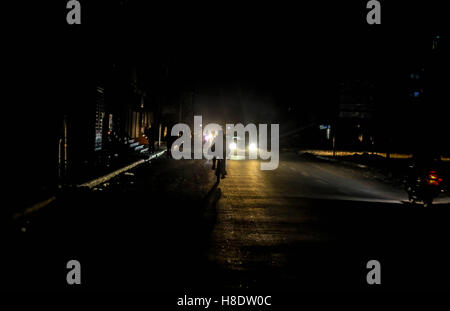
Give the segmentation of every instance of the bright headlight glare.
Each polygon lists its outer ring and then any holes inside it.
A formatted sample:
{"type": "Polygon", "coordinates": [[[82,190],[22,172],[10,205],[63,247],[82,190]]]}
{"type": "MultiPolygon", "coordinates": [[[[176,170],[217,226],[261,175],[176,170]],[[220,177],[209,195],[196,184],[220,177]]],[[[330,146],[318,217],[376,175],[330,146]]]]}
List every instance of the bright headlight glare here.
{"type": "Polygon", "coordinates": [[[231,150],[235,150],[237,146],[236,147],[236,143],[232,142],[232,144],[231,142],[229,146],[231,150]]]}
{"type": "Polygon", "coordinates": [[[249,149],[253,151],[256,150],[257,150],[257,145],[254,143],[250,143],[249,148],[249,149]]]}

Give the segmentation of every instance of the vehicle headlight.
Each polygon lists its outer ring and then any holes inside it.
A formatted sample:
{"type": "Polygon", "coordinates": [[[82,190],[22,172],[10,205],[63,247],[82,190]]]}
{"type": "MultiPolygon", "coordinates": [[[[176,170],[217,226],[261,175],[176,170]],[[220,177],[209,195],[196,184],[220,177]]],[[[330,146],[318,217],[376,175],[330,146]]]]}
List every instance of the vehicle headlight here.
{"type": "Polygon", "coordinates": [[[230,150],[235,150],[237,148],[236,143],[232,142],[231,144],[230,142],[229,148],[230,146],[230,150]]]}
{"type": "Polygon", "coordinates": [[[257,149],[257,145],[254,143],[250,143],[249,146],[249,150],[252,151],[256,151],[257,149]]]}

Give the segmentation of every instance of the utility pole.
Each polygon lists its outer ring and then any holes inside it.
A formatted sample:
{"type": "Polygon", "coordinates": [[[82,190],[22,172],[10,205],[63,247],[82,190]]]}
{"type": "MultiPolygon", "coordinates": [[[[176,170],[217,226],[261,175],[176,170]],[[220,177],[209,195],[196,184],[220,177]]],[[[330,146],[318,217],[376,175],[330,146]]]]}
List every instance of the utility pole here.
{"type": "Polygon", "coordinates": [[[336,155],[336,122],[333,127],[334,127],[333,132],[332,144],[333,156],[334,158],[336,155]]]}

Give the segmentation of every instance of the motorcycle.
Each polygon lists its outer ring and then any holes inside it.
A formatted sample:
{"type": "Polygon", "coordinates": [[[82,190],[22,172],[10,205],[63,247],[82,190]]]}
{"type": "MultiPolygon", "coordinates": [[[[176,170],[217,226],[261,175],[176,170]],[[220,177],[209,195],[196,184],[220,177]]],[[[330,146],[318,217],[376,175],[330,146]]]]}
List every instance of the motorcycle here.
{"type": "Polygon", "coordinates": [[[435,170],[429,170],[428,173],[423,176],[416,176],[413,180],[409,180],[406,184],[406,190],[408,194],[408,198],[410,202],[414,204],[419,201],[423,202],[424,207],[428,207],[431,206],[434,198],[437,197],[441,190],[442,179],[435,170]]]}

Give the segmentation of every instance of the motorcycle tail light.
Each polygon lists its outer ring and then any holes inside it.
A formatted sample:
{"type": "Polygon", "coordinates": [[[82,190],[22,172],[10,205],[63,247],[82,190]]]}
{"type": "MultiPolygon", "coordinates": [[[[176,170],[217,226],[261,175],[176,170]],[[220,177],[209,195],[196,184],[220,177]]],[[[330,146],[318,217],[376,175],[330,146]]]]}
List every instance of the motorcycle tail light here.
{"type": "Polygon", "coordinates": [[[442,180],[443,179],[439,178],[436,172],[437,171],[430,171],[428,175],[427,182],[430,185],[434,185],[438,186],[439,184],[442,180]]]}
{"type": "Polygon", "coordinates": [[[439,181],[437,180],[435,180],[429,179],[428,182],[429,185],[434,185],[438,186],[439,185],[439,181]]]}

